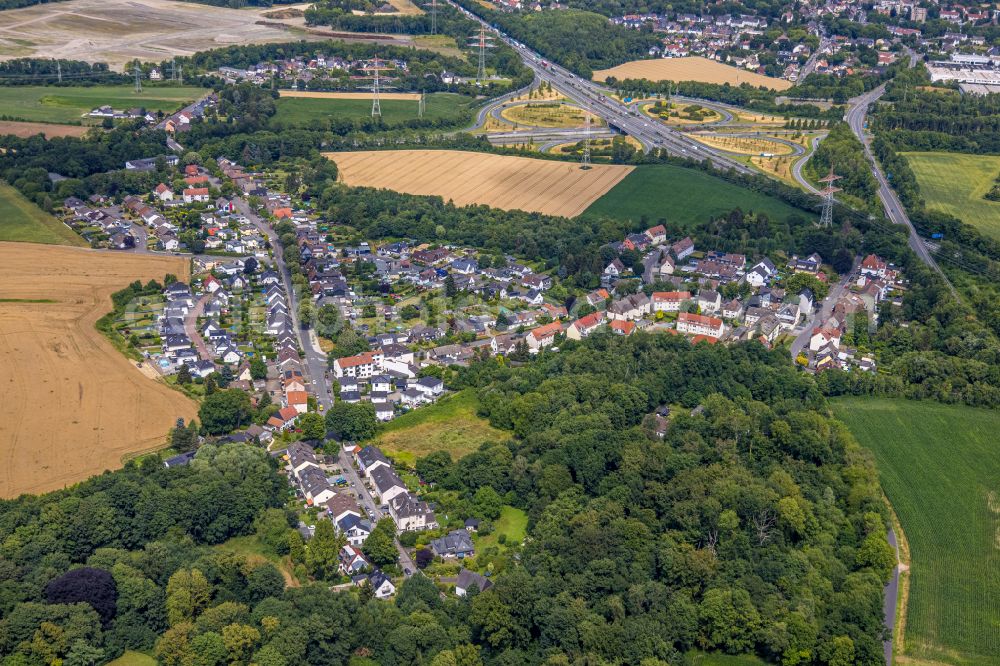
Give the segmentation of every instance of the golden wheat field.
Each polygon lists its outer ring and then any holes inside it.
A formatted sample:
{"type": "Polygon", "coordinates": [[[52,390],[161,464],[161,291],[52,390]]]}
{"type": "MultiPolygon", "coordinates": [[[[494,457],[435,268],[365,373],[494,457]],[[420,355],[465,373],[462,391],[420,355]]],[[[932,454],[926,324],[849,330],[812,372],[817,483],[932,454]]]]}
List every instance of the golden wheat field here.
{"type": "Polygon", "coordinates": [[[698,56],[677,58],[665,58],[631,61],[609,69],[594,71],[593,80],[603,82],[609,77],[614,77],[619,80],[632,79],[646,79],[652,81],[695,81],[720,84],[727,83],[734,85],[748,83],[754,86],[761,86],[776,90],[784,90],[790,88],[792,84],[788,81],[762,75],[698,56]]]}
{"type": "Polygon", "coordinates": [[[611,165],[595,165],[589,170],[581,169],[579,164],[472,152],[441,150],[400,150],[324,153],[337,163],[342,180],[349,185],[389,189],[411,194],[437,196],[453,201],[456,205],[483,204],[507,210],[519,210],[571,217],[578,215],[625,177],[634,167],[611,165]]]}
{"type": "MultiPolygon", "coordinates": [[[[332,92],[310,91],[282,90],[278,93],[280,97],[295,98],[328,99],[357,100],[355,99],[371,100],[373,96],[371,92],[332,92]]],[[[393,100],[416,101],[422,96],[418,93],[392,93],[380,92],[379,96],[382,101],[393,100]]]]}
{"type": "Polygon", "coordinates": [[[80,137],[87,133],[92,127],[86,126],[14,121],[0,121],[0,135],[12,135],[23,138],[27,138],[42,133],[46,138],[67,137],[80,137]]]}
{"type": "Polygon", "coordinates": [[[86,249],[24,243],[0,243],[0,497],[10,498],[26,492],[36,493],[60,488],[122,465],[122,456],[163,446],[168,431],[178,417],[193,418],[197,407],[190,399],[145,375],[94,328],[95,321],[112,309],[110,294],[135,280],[162,279],[167,272],[187,278],[187,262],[179,258],[102,252],[86,249]]]}

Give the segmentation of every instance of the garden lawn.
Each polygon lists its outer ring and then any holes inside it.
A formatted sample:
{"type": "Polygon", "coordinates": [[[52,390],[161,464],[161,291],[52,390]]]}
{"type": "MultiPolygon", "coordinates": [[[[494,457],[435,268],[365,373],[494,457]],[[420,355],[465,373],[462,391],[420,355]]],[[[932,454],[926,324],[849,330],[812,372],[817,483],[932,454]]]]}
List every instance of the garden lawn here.
{"type": "Polygon", "coordinates": [[[8,86],[0,97],[0,115],[30,121],[55,123],[82,122],[86,124],[100,124],[102,119],[86,117],[87,112],[103,105],[108,105],[117,110],[141,107],[149,111],[170,113],[210,92],[205,88],[186,86],[146,86],[142,93],[135,93],[131,86],[89,86],[67,87],[43,86],[8,86]]]}
{"type": "Polygon", "coordinates": [[[865,398],[838,399],[832,402],[836,416],[845,423],[861,444],[874,452],[883,488],[898,517],[911,550],[910,586],[902,653],[906,656],[952,664],[969,665],[1000,664],[1000,461],[1000,412],[924,401],[865,398]]]}
{"type": "Polygon", "coordinates": [[[153,657],[143,653],[131,650],[127,650],[118,658],[108,663],[107,666],[157,666],[157,660],[153,657]]]}
{"type": "Polygon", "coordinates": [[[814,214],[793,207],[778,199],[737,186],[700,171],[672,165],[647,165],[637,167],[620,182],[586,209],[583,216],[597,216],[637,221],[644,215],[651,226],[662,218],[676,224],[692,225],[739,208],[745,212],[753,211],[765,213],[772,219],[786,220],[792,216],[811,218],[814,214]]]}
{"type": "Polygon", "coordinates": [[[299,583],[293,576],[290,558],[279,556],[261,542],[255,534],[250,536],[234,537],[213,547],[218,551],[231,552],[244,556],[252,563],[266,561],[270,562],[282,573],[287,587],[298,587],[299,583]]]}
{"type": "Polygon", "coordinates": [[[495,428],[477,414],[478,398],[473,390],[467,389],[442,398],[436,404],[420,407],[391,421],[383,426],[376,443],[398,462],[406,466],[413,466],[416,459],[440,450],[448,451],[455,460],[474,451],[483,443],[506,440],[509,436],[507,432],[495,428]]]}
{"type": "MultiPolygon", "coordinates": [[[[283,97],[276,100],[276,113],[271,120],[274,125],[284,127],[314,127],[317,123],[330,119],[371,120],[372,103],[371,99],[335,99],[292,97],[283,97]]],[[[474,117],[475,100],[470,97],[453,93],[431,93],[426,95],[423,119],[445,121],[450,125],[470,125],[474,117]]],[[[389,125],[401,124],[411,120],[418,120],[418,100],[380,100],[380,108],[383,122],[389,125]]]]}
{"type": "Polygon", "coordinates": [[[88,245],[82,238],[51,215],[45,212],[10,186],[0,183],[0,241],[30,242],[48,244],[57,244],[87,247],[88,245]]]}
{"type": "Polygon", "coordinates": [[[991,201],[983,198],[1000,174],[1000,156],[992,156],[937,152],[909,152],[904,154],[916,178],[927,208],[950,214],[975,227],[982,233],[996,239],[1000,239],[1000,202],[991,201]]]}
{"type": "Polygon", "coordinates": [[[506,544],[513,545],[520,544],[526,536],[528,521],[528,515],[522,510],[508,505],[504,505],[499,518],[495,521],[493,531],[489,535],[477,538],[477,546],[482,549],[499,543],[498,539],[501,534],[506,535],[505,540],[506,544]]]}

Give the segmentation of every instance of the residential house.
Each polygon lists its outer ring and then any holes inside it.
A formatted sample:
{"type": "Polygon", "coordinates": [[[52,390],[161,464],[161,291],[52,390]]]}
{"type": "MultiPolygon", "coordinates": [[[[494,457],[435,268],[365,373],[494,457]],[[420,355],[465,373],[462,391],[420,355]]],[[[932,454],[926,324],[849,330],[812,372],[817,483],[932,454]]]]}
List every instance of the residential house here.
{"type": "Polygon", "coordinates": [[[371,568],[370,563],[358,547],[350,544],[345,544],[341,550],[340,555],[340,567],[342,572],[346,575],[353,575],[371,568]]]}
{"type": "Polygon", "coordinates": [[[681,261],[691,255],[695,250],[695,246],[693,241],[690,237],[686,237],[670,246],[670,249],[677,261],[681,261]]]}
{"type": "Polygon", "coordinates": [[[426,396],[432,399],[442,394],[444,390],[444,384],[441,379],[430,376],[421,378],[412,384],[412,388],[414,388],[422,393],[426,396]]]}
{"type": "Polygon", "coordinates": [[[696,302],[702,313],[717,313],[721,308],[721,296],[718,291],[710,290],[699,290],[696,302]]]}
{"type": "Polygon", "coordinates": [[[405,484],[392,469],[379,466],[373,469],[370,478],[376,494],[380,500],[381,504],[389,503],[393,498],[407,491],[405,484]]]}
{"type": "Polygon", "coordinates": [[[185,188],[182,192],[182,198],[185,203],[202,202],[209,202],[209,188],[200,188],[192,187],[190,188],[185,188]]]}
{"type": "Polygon", "coordinates": [[[464,529],[459,529],[451,532],[445,536],[431,541],[430,546],[435,555],[446,559],[455,558],[461,559],[474,556],[474,546],[469,532],[464,529]]]}
{"type": "Polygon", "coordinates": [[[368,577],[368,582],[371,587],[374,597],[381,600],[389,598],[395,593],[396,589],[389,576],[380,570],[377,570],[368,577]]]}
{"type": "Polygon", "coordinates": [[[493,585],[486,577],[464,568],[459,573],[457,578],[455,592],[457,596],[462,597],[466,596],[470,590],[474,588],[481,593],[493,585]]]}
{"type": "Polygon", "coordinates": [[[435,515],[426,502],[406,492],[398,495],[389,501],[389,514],[395,522],[398,531],[416,531],[437,528],[435,515]]]}
{"type": "Polygon", "coordinates": [[[611,304],[607,310],[607,315],[610,320],[637,320],[650,313],[651,305],[651,299],[642,292],[639,292],[615,301],[611,304]]]}
{"type": "Polygon", "coordinates": [[[388,459],[379,448],[370,445],[363,448],[355,454],[355,459],[359,468],[366,478],[370,478],[374,470],[381,467],[390,470],[392,469],[392,465],[388,459]]]}
{"type": "Polygon", "coordinates": [[[691,300],[691,293],[687,291],[676,291],[672,292],[653,292],[651,295],[651,308],[653,312],[679,312],[684,302],[691,300]]]}
{"type": "Polygon", "coordinates": [[[722,337],[724,330],[724,324],[722,320],[714,317],[689,313],[681,313],[678,315],[677,330],[682,333],[698,336],[702,335],[714,338],[718,338],[722,337]]]}
{"type": "Polygon", "coordinates": [[[344,535],[350,545],[357,546],[362,546],[365,541],[372,531],[372,526],[370,521],[350,513],[348,513],[335,522],[338,532],[344,535]]]}
{"type": "Polygon", "coordinates": [[[602,311],[597,311],[580,318],[570,324],[566,331],[566,335],[567,339],[576,340],[581,340],[587,337],[605,323],[605,313],[602,311]]]}
{"type": "Polygon", "coordinates": [[[383,371],[383,356],[381,350],[363,352],[357,355],[337,359],[334,363],[334,373],[337,378],[348,376],[364,379],[375,375],[383,371]]]}
{"type": "Polygon", "coordinates": [[[831,343],[836,349],[840,347],[841,334],[838,329],[823,327],[818,327],[813,330],[809,346],[810,351],[817,351],[831,343]]]}
{"type": "Polygon", "coordinates": [[[552,323],[541,326],[531,330],[526,336],[526,341],[531,352],[536,353],[542,349],[551,345],[555,342],[555,338],[562,332],[562,324],[559,322],[552,322],[552,323]]]}

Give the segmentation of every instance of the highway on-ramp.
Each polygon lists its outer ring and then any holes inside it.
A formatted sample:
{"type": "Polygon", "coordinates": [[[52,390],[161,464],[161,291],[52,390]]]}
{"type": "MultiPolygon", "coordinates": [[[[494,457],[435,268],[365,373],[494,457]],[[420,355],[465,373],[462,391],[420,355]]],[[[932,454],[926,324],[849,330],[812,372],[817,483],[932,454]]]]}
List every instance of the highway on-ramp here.
{"type": "Polygon", "coordinates": [[[465,16],[483,25],[516,52],[525,64],[535,73],[536,79],[548,82],[555,89],[582,108],[603,119],[612,127],[637,139],[646,150],[662,149],[669,153],[702,161],[706,160],[719,169],[732,169],[742,173],[756,173],[744,164],[718,151],[706,147],[661,123],[642,116],[624,104],[607,95],[605,90],[593,82],[581,78],[555,63],[550,63],[539,54],[509,36],[488,22],[454,2],[449,0],[465,16]]]}

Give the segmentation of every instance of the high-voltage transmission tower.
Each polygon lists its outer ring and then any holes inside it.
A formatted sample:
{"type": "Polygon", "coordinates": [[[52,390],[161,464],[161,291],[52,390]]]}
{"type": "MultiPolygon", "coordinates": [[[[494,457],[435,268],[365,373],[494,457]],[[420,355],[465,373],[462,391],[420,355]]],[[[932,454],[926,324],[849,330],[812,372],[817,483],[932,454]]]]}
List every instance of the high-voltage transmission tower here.
{"type": "Polygon", "coordinates": [[[134,65],[135,87],[135,93],[142,93],[141,70],[139,66],[138,62],[134,65]]]}
{"type": "Polygon", "coordinates": [[[379,74],[378,59],[376,55],[374,63],[373,95],[371,115],[373,119],[377,117],[381,118],[380,99],[380,87],[379,74]]]}
{"type": "Polygon", "coordinates": [[[425,108],[425,91],[421,91],[418,103],[418,117],[422,119],[424,114],[425,108]]]}
{"type": "Polygon", "coordinates": [[[486,60],[486,50],[495,47],[492,36],[487,34],[485,25],[481,25],[478,34],[470,39],[470,45],[478,49],[478,61],[477,84],[481,84],[486,78],[486,68],[485,64],[486,60]]]}
{"type": "Polygon", "coordinates": [[[826,228],[832,226],[832,220],[834,200],[833,195],[842,189],[833,186],[833,183],[841,177],[835,175],[831,166],[829,174],[818,181],[825,184],[825,188],[819,192],[823,199],[822,210],[820,226],[826,228]]]}
{"type": "Polygon", "coordinates": [[[437,0],[432,0],[424,6],[430,7],[431,29],[431,34],[437,34],[437,0]]]}

